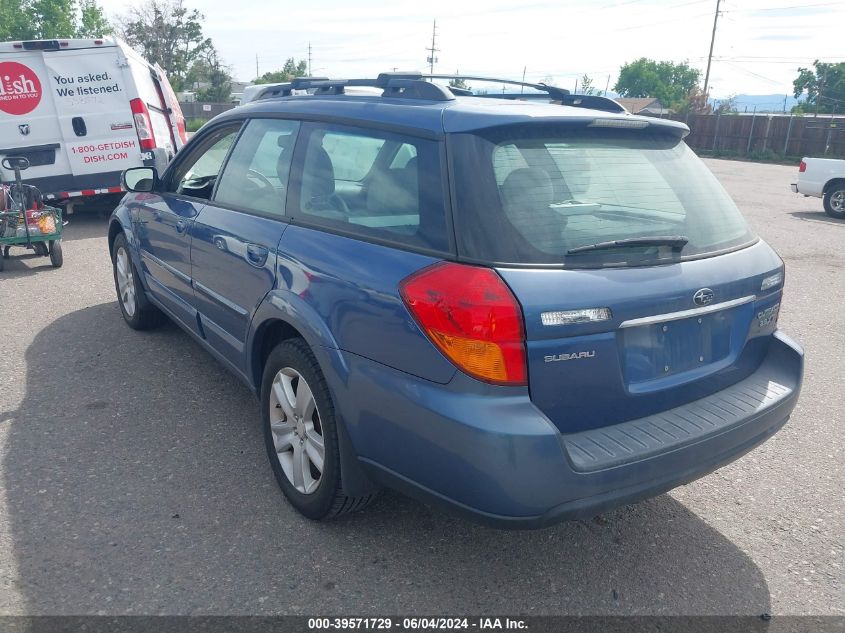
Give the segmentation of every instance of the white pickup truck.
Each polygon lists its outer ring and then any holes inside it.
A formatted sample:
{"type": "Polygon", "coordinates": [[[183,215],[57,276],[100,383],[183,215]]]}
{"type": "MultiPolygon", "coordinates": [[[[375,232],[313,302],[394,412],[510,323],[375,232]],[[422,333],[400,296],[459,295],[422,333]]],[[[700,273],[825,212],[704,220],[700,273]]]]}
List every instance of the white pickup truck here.
{"type": "Polygon", "coordinates": [[[792,191],[800,194],[822,198],[825,211],[829,216],[840,219],[845,219],[845,160],[834,159],[808,158],[804,157],[800,163],[799,170],[798,182],[791,184],[792,191]]]}

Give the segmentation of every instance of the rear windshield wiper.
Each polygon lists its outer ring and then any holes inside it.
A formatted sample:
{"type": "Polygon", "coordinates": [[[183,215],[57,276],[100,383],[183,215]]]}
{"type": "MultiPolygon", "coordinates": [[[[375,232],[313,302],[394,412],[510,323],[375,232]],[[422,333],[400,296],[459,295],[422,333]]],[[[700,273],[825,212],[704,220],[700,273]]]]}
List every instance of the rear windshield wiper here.
{"type": "Polygon", "coordinates": [[[675,236],[654,236],[629,238],[618,240],[601,242],[569,249],[565,254],[568,255],[598,250],[604,250],[622,247],[653,246],[669,246],[674,250],[681,250],[690,240],[685,236],[677,235],[675,236]]]}

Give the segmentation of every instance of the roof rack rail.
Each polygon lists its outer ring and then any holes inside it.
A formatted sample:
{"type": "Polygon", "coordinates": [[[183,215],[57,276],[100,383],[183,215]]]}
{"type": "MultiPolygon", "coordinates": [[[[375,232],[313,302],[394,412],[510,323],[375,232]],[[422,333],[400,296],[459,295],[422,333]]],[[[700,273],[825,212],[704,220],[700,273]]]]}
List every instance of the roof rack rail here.
{"type": "Polygon", "coordinates": [[[381,73],[376,79],[340,79],[334,80],[323,77],[310,77],[296,78],[286,83],[273,85],[262,91],[256,96],[255,100],[293,96],[295,90],[310,90],[319,95],[343,95],[346,88],[363,86],[381,88],[385,97],[446,101],[455,99],[454,94],[447,88],[427,81],[423,81],[419,73],[381,73]]]}
{"type": "MultiPolygon", "coordinates": [[[[612,99],[595,95],[586,95],[572,94],[569,90],[543,83],[533,83],[521,81],[478,76],[438,74],[423,75],[423,78],[477,81],[526,87],[548,94],[553,101],[559,101],[562,105],[618,113],[628,112],[624,107],[612,99]]],[[[473,94],[471,90],[463,89],[451,89],[454,93],[463,96],[478,96],[483,97],[512,99],[516,100],[525,98],[524,93],[482,94],[473,94]]]]}
{"type": "Polygon", "coordinates": [[[331,79],[324,77],[306,77],[296,78],[286,83],[270,85],[256,96],[255,100],[292,96],[296,90],[307,91],[319,95],[343,95],[347,87],[363,86],[380,88],[384,97],[440,101],[455,100],[455,95],[513,99],[526,99],[537,98],[533,93],[509,93],[478,95],[468,89],[443,86],[428,80],[440,79],[476,81],[525,87],[547,94],[552,101],[563,105],[616,113],[626,113],[625,108],[612,99],[600,96],[571,94],[569,90],[543,83],[536,83],[489,77],[463,75],[435,74],[425,75],[419,72],[387,72],[379,74],[375,79],[331,79]]]}

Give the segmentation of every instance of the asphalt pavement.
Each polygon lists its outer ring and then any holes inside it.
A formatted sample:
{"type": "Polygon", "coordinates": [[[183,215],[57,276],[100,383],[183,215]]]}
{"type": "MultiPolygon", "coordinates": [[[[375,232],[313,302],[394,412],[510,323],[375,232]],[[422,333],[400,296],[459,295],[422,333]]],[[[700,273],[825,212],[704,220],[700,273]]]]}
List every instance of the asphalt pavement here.
{"type": "Polygon", "coordinates": [[[797,168],[712,160],[706,162],[728,189],[757,232],[777,249],[786,262],[786,287],[779,325],[807,348],[805,386],[792,419],[780,433],[742,459],[698,481],[651,500],[596,517],[532,532],[507,532],[479,526],[389,492],[368,510],[336,522],[318,525],[298,516],[277,489],[262,445],[258,404],[247,389],[174,325],[142,334],[125,327],[116,303],[102,217],[73,216],[64,236],[65,267],[53,270],[45,258],[8,259],[0,280],[0,614],[739,614],[845,614],[843,455],[845,340],[845,222],[825,217],[819,199],[806,199],[788,191],[797,168]]]}

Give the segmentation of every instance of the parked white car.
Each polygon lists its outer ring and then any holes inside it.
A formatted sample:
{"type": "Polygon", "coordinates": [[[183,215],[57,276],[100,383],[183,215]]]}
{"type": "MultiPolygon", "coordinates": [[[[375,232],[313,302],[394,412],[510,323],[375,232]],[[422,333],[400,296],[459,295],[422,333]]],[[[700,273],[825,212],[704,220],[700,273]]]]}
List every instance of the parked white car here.
{"type": "Polygon", "coordinates": [[[791,184],[792,191],[808,197],[812,196],[822,198],[825,211],[829,216],[839,219],[845,219],[845,160],[834,159],[808,158],[804,157],[800,163],[799,170],[798,182],[791,184]]]}

